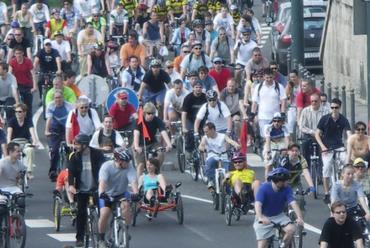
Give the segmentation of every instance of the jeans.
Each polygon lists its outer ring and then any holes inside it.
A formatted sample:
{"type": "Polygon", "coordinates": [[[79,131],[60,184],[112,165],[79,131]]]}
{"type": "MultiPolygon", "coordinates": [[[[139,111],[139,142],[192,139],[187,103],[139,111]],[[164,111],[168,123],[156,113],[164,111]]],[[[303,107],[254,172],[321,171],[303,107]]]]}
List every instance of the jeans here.
{"type": "Polygon", "coordinates": [[[60,144],[65,138],[65,133],[56,133],[52,135],[51,135],[48,141],[48,143],[50,150],[50,166],[49,173],[53,171],[54,172],[58,171],[57,170],[57,166],[59,162],[60,158],[59,150],[60,146],[60,144]]]}
{"type": "MultiPolygon", "coordinates": [[[[218,165],[218,161],[216,158],[212,157],[211,157],[207,159],[206,164],[206,175],[209,180],[209,181],[213,181],[215,178],[215,170],[218,165]]],[[[226,171],[226,173],[229,169],[230,162],[226,160],[222,160],[222,166],[226,171]]]]}

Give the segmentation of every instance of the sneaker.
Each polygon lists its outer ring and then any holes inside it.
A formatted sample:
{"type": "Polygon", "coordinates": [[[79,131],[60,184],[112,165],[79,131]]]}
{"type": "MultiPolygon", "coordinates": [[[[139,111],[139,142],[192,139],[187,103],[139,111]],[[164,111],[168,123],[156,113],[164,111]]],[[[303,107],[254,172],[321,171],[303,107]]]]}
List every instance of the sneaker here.
{"type": "Polygon", "coordinates": [[[214,183],[211,179],[208,183],[208,190],[213,191],[214,189],[214,183]]]}
{"type": "Polygon", "coordinates": [[[330,204],[330,195],[329,194],[325,194],[323,201],[325,204],[330,204]]]}
{"type": "Polygon", "coordinates": [[[27,176],[28,180],[32,180],[34,177],[32,172],[30,170],[28,173],[27,171],[27,176]]]}
{"type": "Polygon", "coordinates": [[[150,211],[148,211],[145,216],[149,219],[147,220],[151,220],[152,219],[152,215],[150,211]]]}
{"type": "Polygon", "coordinates": [[[77,240],[75,244],[76,247],[84,247],[84,241],[82,240],[77,240]]]}
{"type": "Polygon", "coordinates": [[[57,173],[54,171],[50,171],[49,174],[49,178],[51,182],[56,182],[57,177],[57,173]]]}
{"type": "Polygon", "coordinates": [[[98,248],[107,248],[107,245],[105,241],[104,240],[100,240],[98,243],[98,248]]]}

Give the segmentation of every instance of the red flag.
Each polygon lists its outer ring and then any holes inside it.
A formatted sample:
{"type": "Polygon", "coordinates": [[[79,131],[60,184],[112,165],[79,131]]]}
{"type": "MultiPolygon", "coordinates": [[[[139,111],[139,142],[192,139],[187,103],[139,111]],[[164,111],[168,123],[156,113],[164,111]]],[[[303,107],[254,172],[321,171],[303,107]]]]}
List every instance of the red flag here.
{"type": "Polygon", "coordinates": [[[151,139],[146,125],[145,124],[144,119],[144,115],[143,111],[142,106],[140,106],[138,112],[138,118],[137,122],[138,126],[140,123],[142,126],[142,132],[144,139],[146,139],[150,141],[151,139]]]}
{"type": "Polygon", "coordinates": [[[248,134],[247,121],[245,120],[243,120],[240,132],[240,139],[241,147],[240,151],[245,154],[247,153],[247,146],[248,134]]]}

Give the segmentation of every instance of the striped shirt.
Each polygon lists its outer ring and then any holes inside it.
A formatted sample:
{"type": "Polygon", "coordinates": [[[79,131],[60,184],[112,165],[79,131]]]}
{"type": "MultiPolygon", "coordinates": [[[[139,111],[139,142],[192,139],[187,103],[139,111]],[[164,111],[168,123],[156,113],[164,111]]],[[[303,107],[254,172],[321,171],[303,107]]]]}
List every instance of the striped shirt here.
{"type": "Polygon", "coordinates": [[[301,116],[299,121],[301,132],[305,134],[312,134],[314,133],[321,118],[323,116],[330,113],[330,110],[321,106],[320,107],[317,111],[313,110],[312,106],[308,106],[303,109],[301,113],[301,116]]]}

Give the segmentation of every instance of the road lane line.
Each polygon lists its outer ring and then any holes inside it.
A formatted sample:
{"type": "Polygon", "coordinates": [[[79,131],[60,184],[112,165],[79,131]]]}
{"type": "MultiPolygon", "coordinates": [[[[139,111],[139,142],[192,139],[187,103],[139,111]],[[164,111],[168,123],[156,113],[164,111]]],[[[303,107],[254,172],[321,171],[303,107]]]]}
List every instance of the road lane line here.
{"type": "MultiPolygon", "coordinates": [[[[189,199],[203,202],[212,204],[213,202],[210,200],[205,199],[189,195],[182,194],[181,196],[184,198],[185,198],[189,199]]],[[[321,234],[321,230],[320,229],[309,224],[305,222],[305,230],[308,230],[312,232],[320,235],[321,234]]],[[[250,211],[248,211],[251,213],[254,213],[250,211]]]]}
{"type": "Polygon", "coordinates": [[[25,220],[26,226],[27,226],[31,228],[46,228],[55,227],[54,222],[51,221],[47,219],[27,219],[25,220]]]}
{"type": "Polygon", "coordinates": [[[50,237],[60,242],[72,242],[76,241],[76,234],[74,233],[55,233],[51,234],[46,234],[50,237]]]}
{"type": "MultiPolygon", "coordinates": [[[[43,110],[42,107],[39,107],[39,108],[33,116],[33,122],[35,129],[35,133],[37,140],[40,140],[38,134],[37,124],[39,119],[41,115],[43,110]]],[[[41,140],[38,147],[39,150],[44,150],[45,148],[46,147],[42,144],[41,140]]]]}

